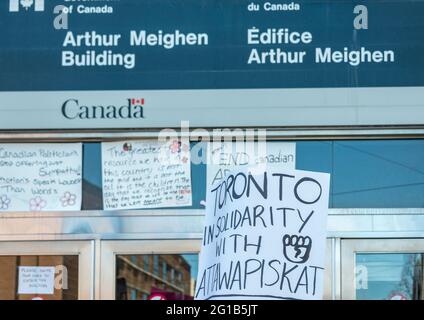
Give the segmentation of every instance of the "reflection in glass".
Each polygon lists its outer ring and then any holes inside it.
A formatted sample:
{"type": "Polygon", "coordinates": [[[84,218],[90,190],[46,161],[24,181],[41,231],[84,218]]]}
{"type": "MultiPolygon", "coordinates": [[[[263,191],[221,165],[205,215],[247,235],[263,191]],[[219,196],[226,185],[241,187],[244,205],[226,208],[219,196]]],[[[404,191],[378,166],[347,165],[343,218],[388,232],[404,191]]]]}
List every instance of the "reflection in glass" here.
{"type": "Polygon", "coordinates": [[[424,208],[424,139],[412,140],[365,140],[315,141],[296,141],[296,168],[302,170],[326,172],[331,174],[330,208],[424,208]]]}
{"type": "Polygon", "coordinates": [[[382,254],[366,254],[356,254],[356,298],[360,300],[424,300],[423,273],[423,258],[424,254],[404,253],[382,254]]]}
{"type": "Polygon", "coordinates": [[[103,206],[102,193],[101,159],[100,155],[101,153],[101,143],[83,143],[83,174],[82,193],[83,197],[82,202],[82,210],[101,210],[103,206]]]}
{"type": "Polygon", "coordinates": [[[144,300],[151,299],[155,296],[168,300],[189,300],[193,299],[197,274],[198,254],[185,254],[183,255],[121,255],[117,256],[116,265],[116,300],[144,300]],[[159,266],[161,266],[159,273],[159,266]]]}
{"type": "Polygon", "coordinates": [[[333,188],[332,201],[333,207],[340,208],[420,208],[424,207],[424,140],[385,140],[381,141],[333,141],[333,188]]]}
{"type": "MultiPolygon", "coordinates": [[[[412,139],[404,140],[397,139],[393,140],[358,140],[296,141],[296,168],[302,170],[324,172],[331,173],[330,207],[335,208],[424,208],[424,139],[412,139]]],[[[101,210],[102,208],[101,143],[84,143],[83,188],[83,210],[101,210]]],[[[192,164],[192,178],[193,202],[192,209],[205,208],[199,203],[205,199],[206,189],[206,165],[202,163],[198,165],[192,164]]],[[[202,148],[193,148],[197,143],[191,142],[192,150],[202,150],[202,148]]]]}

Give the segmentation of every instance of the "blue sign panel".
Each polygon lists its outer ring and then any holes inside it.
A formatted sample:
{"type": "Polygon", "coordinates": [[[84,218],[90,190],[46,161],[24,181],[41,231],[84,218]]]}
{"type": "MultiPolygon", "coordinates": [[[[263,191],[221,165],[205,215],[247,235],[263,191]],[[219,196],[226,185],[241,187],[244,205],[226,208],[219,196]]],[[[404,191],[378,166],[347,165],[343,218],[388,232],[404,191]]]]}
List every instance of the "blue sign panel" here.
{"type": "Polygon", "coordinates": [[[315,0],[283,1],[243,0],[2,0],[0,6],[0,91],[117,90],[293,88],[386,87],[399,86],[424,86],[424,1],[402,0],[393,1],[315,0]]]}

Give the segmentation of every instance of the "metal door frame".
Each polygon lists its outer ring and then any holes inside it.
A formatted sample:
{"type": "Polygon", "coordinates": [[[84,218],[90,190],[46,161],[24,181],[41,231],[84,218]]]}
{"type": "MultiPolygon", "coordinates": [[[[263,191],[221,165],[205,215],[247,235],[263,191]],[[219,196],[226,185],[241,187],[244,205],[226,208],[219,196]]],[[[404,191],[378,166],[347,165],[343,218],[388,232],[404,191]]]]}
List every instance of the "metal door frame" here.
{"type": "Polygon", "coordinates": [[[90,300],[94,299],[94,274],[93,270],[94,262],[93,258],[94,248],[94,241],[59,241],[55,240],[53,241],[0,241],[0,256],[8,256],[25,255],[30,256],[39,255],[43,255],[47,256],[52,255],[78,255],[78,300],[90,300]]]}
{"type": "Polygon", "coordinates": [[[424,239],[417,238],[413,239],[341,239],[341,299],[346,300],[356,300],[356,288],[355,273],[356,253],[424,253],[424,239]]]}
{"type": "Polygon", "coordinates": [[[101,253],[100,254],[100,268],[99,299],[104,300],[115,300],[116,269],[116,255],[130,255],[153,254],[188,254],[193,253],[198,254],[201,246],[201,239],[193,240],[180,239],[170,240],[164,240],[156,239],[154,240],[105,240],[101,241],[100,246],[101,253]]]}

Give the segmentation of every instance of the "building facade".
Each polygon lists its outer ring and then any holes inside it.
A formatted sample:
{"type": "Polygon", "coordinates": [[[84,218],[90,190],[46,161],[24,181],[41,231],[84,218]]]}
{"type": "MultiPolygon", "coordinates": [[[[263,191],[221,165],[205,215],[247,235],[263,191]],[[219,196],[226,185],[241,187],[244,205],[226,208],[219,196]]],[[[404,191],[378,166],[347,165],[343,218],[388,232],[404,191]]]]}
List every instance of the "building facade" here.
{"type": "Polygon", "coordinates": [[[205,141],[214,137],[236,140],[266,132],[266,141],[277,146],[293,145],[295,169],[331,173],[327,237],[324,299],[423,299],[424,209],[424,106],[423,3],[415,1],[345,1],[341,3],[322,1],[298,1],[276,6],[260,0],[257,8],[249,1],[176,1],[171,8],[168,1],[122,0],[118,2],[67,4],[54,14],[55,7],[64,1],[36,1],[37,6],[10,0],[0,4],[0,174],[0,299],[145,299],[154,298],[189,299],[193,296],[203,229],[208,166],[204,163],[190,163],[191,202],[185,205],[150,208],[105,210],[102,149],[104,143],[120,142],[125,150],[137,141],[156,141],[166,128],[189,143],[192,159],[198,151],[205,152],[205,141]],[[82,198],[80,210],[10,211],[5,146],[20,144],[65,144],[82,143],[82,198]],[[20,293],[18,266],[55,267],[55,289],[53,294],[20,293]]]}

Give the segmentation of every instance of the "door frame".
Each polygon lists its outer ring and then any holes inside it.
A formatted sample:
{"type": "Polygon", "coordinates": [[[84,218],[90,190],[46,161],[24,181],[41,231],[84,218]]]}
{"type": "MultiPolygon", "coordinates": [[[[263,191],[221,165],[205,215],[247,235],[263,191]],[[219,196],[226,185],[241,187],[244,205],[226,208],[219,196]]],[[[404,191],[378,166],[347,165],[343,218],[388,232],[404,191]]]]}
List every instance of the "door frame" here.
{"type": "Polygon", "coordinates": [[[0,256],[11,256],[22,255],[31,256],[74,255],[78,255],[78,300],[92,300],[94,297],[94,274],[93,269],[94,261],[93,259],[94,241],[61,241],[55,240],[53,241],[0,241],[0,256]]]}
{"type": "Polygon", "coordinates": [[[355,276],[356,254],[359,253],[424,253],[424,239],[417,238],[405,239],[386,239],[382,238],[378,239],[341,239],[341,299],[346,300],[356,300],[356,281],[355,276]]]}
{"type": "Polygon", "coordinates": [[[187,239],[161,240],[157,240],[102,240],[100,246],[101,246],[100,263],[100,286],[99,291],[101,300],[115,300],[116,282],[116,255],[132,255],[155,254],[199,254],[201,245],[201,239],[187,239]]]}

